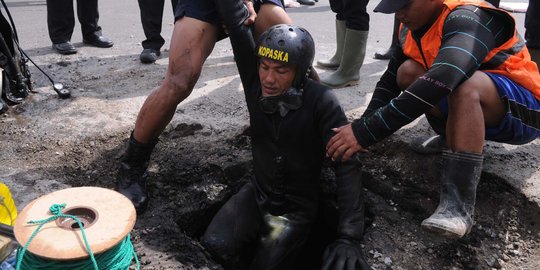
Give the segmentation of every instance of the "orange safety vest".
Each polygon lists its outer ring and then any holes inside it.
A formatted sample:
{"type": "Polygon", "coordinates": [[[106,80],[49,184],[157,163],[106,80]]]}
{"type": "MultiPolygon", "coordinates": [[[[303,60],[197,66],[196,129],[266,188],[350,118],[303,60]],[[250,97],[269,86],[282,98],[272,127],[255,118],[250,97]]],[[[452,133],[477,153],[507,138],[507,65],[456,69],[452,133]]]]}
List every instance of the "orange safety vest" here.
{"type": "MultiPolygon", "coordinates": [[[[508,78],[519,84],[534,94],[535,98],[540,100],[540,75],[537,64],[532,61],[528,50],[522,37],[514,29],[514,35],[502,45],[491,50],[482,62],[495,67],[494,69],[483,69],[482,71],[503,75],[508,78]]],[[[442,38],[442,31],[445,19],[452,10],[461,5],[472,5],[484,8],[492,9],[503,12],[513,20],[515,26],[515,21],[513,17],[505,11],[493,7],[481,0],[446,0],[444,3],[445,7],[441,14],[431,27],[420,40],[422,53],[412,36],[412,32],[401,24],[400,40],[403,45],[403,51],[406,56],[424,65],[424,57],[428,66],[423,68],[427,69],[431,67],[440,49],[442,38]]]]}

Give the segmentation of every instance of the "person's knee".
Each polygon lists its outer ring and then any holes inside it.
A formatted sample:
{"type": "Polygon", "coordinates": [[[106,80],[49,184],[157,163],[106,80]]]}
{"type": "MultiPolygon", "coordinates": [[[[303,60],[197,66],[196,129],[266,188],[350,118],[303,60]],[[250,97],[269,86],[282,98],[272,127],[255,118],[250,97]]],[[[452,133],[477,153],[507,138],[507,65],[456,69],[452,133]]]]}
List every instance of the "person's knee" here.
{"type": "Polygon", "coordinates": [[[204,247],[206,251],[212,255],[214,259],[218,261],[219,263],[227,265],[231,265],[236,264],[239,256],[234,248],[231,243],[231,242],[226,239],[215,234],[206,232],[200,239],[200,244],[204,247]]]}
{"type": "Polygon", "coordinates": [[[397,77],[396,81],[401,90],[405,90],[417,79],[426,72],[420,64],[413,60],[409,59],[402,63],[397,72],[397,77]]]}
{"type": "Polygon", "coordinates": [[[175,68],[171,68],[166,76],[164,83],[172,98],[180,102],[186,98],[190,95],[201,73],[201,69],[199,68],[188,67],[187,65],[180,65],[175,68]]]}
{"type": "Polygon", "coordinates": [[[257,19],[255,25],[255,32],[257,37],[270,27],[277,24],[292,24],[293,22],[292,20],[283,8],[270,3],[267,3],[262,5],[257,15],[257,19]]]}
{"type": "Polygon", "coordinates": [[[482,86],[481,78],[475,75],[472,76],[472,77],[465,81],[458,87],[451,92],[449,96],[449,103],[452,108],[452,104],[461,103],[468,102],[466,103],[475,104],[480,103],[480,93],[482,86]]]}

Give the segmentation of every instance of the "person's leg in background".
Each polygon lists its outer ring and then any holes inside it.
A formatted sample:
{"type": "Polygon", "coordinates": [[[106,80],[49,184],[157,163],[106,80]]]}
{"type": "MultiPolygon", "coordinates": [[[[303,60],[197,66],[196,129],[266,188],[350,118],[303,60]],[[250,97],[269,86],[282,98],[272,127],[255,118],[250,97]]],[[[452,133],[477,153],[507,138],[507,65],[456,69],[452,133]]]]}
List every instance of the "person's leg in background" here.
{"type": "Polygon", "coordinates": [[[49,35],[53,44],[53,48],[60,54],[73,54],[77,52],[76,48],[72,45],[71,40],[75,22],[74,17],[73,0],[47,0],[47,20],[49,35]]]}
{"type": "Polygon", "coordinates": [[[98,6],[98,0],[77,0],[77,12],[79,21],[81,25],[82,34],[84,43],[97,47],[104,48],[112,47],[114,43],[109,39],[103,36],[102,33],[101,28],[98,24],[99,17],[98,6]]]}
{"type": "Polygon", "coordinates": [[[392,36],[392,40],[390,46],[387,50],[375,53],[374,56],[375,59],[383,60],[387,60],[391,58],[395,50],[398,43],[398,35],[400,23],[400,22],[394,15],[394,22],[392,36]]]}
{"type": "Polygon", "coordinates": [[[497,7],[499,7],[500,1],[501,0],[485,0],[494,6],[497,7]]]}
{"type": "Polygon", "coordinates": [[[343,46],[345,35],[346,24],[341,12],[342,8],[342,0],[329,0],[332,11],[336,13],[335,25],[336,31],[336,50],[334,54],[330,59],[326,60],[321,60],[317,61],[317,65],[324,68],[332,69],[336,69],[339,67],[343,53],[343,46]]]}
{"type": "MultiPolygon", "coordinates": [[[[161,35],[164,4],[165,0],[138,0],[140,10],[141,22],[146,39],[142,43],[143,50],[140,55],[140,61],[143,63],[153,63],[158,59],[161,53],[160,51],[165,42],[164,38],[161,35]]],[[[178,1],[176,0],[172,0],[171,4],[174,9],[178,1]]]]}
{"type": "Polygon", "coordinates": [[[536,0],[529,0],[529,4],[526,12],[525,21],[525,27],[526,31],[525,33],[525,37],[529,51],[531,55],[531,59],[540,67],[540,3],[536,0]]]}
{"type": "Polygon", "coordinates": [[[327,77],[321,79],[321,83],[332,88],[339,88],[358,84],[360,77],[359,72],[365,57],[369,28],[369,15],[366,9],[369,0],[342,0],[341,10],[338,14],[337,19],[344,18],[345,24],[345,34],[343,42],[343,49],[341,60],[338,69],[327,77]]]}

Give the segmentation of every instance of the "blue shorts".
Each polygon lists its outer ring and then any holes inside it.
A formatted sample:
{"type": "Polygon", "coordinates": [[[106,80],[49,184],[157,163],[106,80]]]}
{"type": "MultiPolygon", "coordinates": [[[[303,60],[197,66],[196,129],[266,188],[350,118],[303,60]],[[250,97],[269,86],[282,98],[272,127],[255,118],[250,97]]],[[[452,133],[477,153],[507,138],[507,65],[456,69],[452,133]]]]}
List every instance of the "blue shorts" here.
{"type": "MultiPolygon", "coordinates": [[[[540,136],[540,101],[536,99],[532,93],[518,84],[504,76],[485,72],[495,84],[498,90],[500,96],[506,108],[506,114],[497,127],[492,127],[486,128],[485,140],[487,140],[517,145],[529,143],[540,136]]],[[[443,114],[448,115],[448,99],[444,98],[437,106],[443,114]]]]}
{"type": "MultiPolygon", "coordinates": [[[[185,16],[203,21],[212,24],[220,24],[220,17],[217,11],[214,6],[213,0],[179,0],[174,10],[175,21],[185,16]]],[[[267,3],[271,3],[278,6],[284,8],[283,0],[254,0],[254,7],[257,12],[261,4],[267,3]]]]}

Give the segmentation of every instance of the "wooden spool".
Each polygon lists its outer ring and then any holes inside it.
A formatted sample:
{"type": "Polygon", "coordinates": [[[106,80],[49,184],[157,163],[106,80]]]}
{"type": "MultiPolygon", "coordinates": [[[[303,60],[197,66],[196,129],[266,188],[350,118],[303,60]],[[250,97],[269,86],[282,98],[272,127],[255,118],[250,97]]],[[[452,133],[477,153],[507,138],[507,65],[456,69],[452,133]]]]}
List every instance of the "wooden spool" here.
{"type": "MultiPolygon", "coordinates": [[[[48,209],[55,204],[67,204],[61,213],[76,216],[82,222],[88,243],[93,253],[98,254],[108,250],[117,245],[128,235],[133,228],[136,220],[136,211],[130,200],[118,192],[108,189],[96,187],[78,187],[56,191],[38,198],[27,205],[19,214],[14,227],[14,234],[21,246],[25,246],[30,237],[39,225],[28,224],[28,221],[44,220],[52,216],[48,209]]],[[[27,250],[37,256],[56,261],[69,260],[75,260],[89,257],[80,228],[74,219],[58,218],[57,220],[46,223],[32,240],[27,250]]]]}

